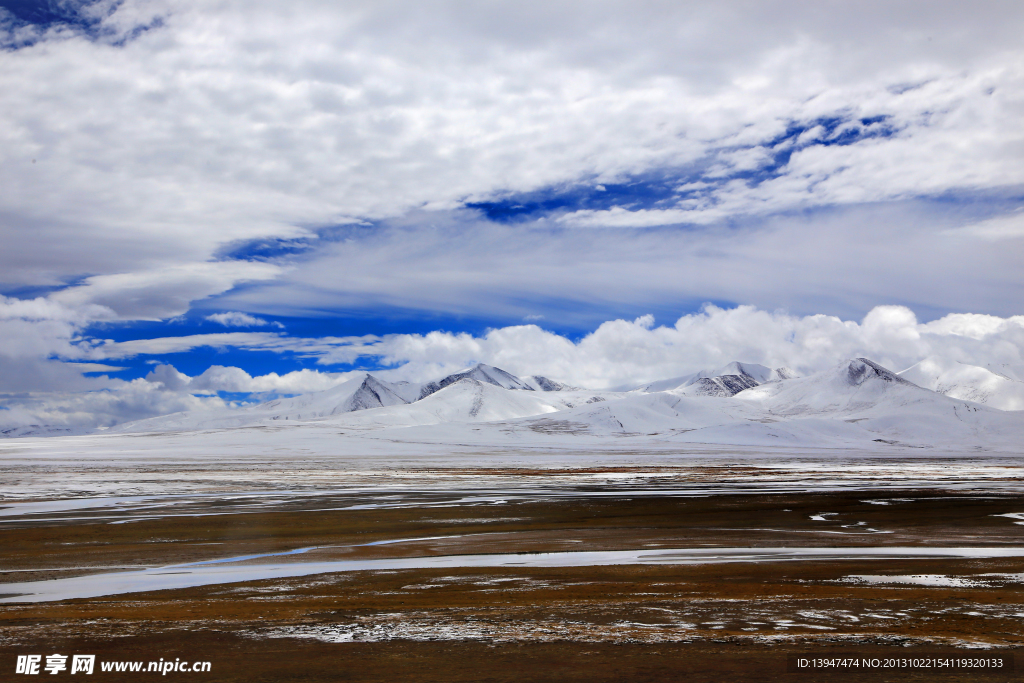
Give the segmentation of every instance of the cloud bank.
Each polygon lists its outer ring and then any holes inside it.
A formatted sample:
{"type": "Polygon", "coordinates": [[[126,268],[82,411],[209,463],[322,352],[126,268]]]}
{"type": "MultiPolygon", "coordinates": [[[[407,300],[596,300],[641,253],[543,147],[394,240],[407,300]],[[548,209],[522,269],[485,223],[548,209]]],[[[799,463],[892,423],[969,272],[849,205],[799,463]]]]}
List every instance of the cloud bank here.
{"type": "Polygon", "coordinates": [[[931,323],[919,323],[913,312],[902,306],[877,306],[860,323],[823,315],[799,316],[742,306],[730,310],[708,305],[700,313],[683,316],[672,325],[656,326],[653,316],[607,322],[577,342],[530,324],[493,330],[482,337],[433,331],[425,335],[397,335],[338,346],[321,357],[321,363],[351,362],[365,356],[377,356],[383,364],[404,364],[390,376],[421,380],[477,362],[492,364],[517,374],[541,374],[576,385],[597,388],[634,385],[720,366],[735,359],[774,367],[787,366],[805,374],[822,370],[845,358],[866,356],[900,372],[930,355],[980,366],[1024,369],[1024,315],[1009,318],[972,314],[952,314],[931,323]]]}

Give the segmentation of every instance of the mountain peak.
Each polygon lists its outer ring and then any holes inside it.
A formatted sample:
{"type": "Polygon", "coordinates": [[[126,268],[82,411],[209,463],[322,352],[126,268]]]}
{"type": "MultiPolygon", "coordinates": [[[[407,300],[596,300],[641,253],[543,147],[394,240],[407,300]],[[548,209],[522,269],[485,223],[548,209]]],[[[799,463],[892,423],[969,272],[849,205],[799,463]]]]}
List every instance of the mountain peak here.
{"type": "Polygon", "coordinates": [[[511,390],[517,390],[534,391],[534,388],[519,378],[499,368],[481,363],[465,371],[449,375],[438,381],[423,385],[419,398],[421,399],[461,380],[469,379],[511,390]]]}
{"type": "Polygon", "coordinates": [[[848,361],[845,365],[846,379],[851,386],[858,386],[869,380],[876,378],[883,381],[912,386],[916,386],[911,382],[899,376],[895,373],[866,358],[858,358],[848,361]]]}
{"type": "Polygon", "coordinates": [[[772,372],[770,368],[757,364],[734,361],[715,371],[703,371],[699,373],[699,377],[704,378],[712,378],[732,375],[742,377],[753,379],[758,383],[762,383],[768,380],[772,372]]]}

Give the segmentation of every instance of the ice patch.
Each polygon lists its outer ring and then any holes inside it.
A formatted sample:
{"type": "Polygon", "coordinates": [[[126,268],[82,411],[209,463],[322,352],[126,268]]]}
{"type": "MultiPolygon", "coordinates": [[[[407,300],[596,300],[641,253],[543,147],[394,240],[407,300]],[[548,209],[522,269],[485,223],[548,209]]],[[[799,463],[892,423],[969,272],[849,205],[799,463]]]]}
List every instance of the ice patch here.
{"type": "Polygon", "coordinates": [[[920,574],[922,575],[851,575],[843,578],[842,582],[857,583],[865,583],[877,585],[912,585],[934,587],[969,588],[990,587],[989,583],[968,578],[943,575],[920,574]]]}

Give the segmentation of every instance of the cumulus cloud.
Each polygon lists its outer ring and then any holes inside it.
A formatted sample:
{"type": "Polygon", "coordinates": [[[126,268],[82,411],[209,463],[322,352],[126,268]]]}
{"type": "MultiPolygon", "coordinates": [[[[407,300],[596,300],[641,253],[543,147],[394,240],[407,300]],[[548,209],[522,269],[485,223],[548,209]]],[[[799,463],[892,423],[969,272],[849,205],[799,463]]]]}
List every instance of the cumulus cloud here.
{"type": "Polygon", "coordinates": [[[899,371],[932,356],[984,367],[1024,368],[1024,316],[1004,317],[955,313],[930,323],[920,323],[910,309],[899,306],[879,306],[858,322],[823,315],[797,316],[742,306],[731,309],[708,306],[699,313],[683,316],[669,326],[657,326],[652,316],[606,322],[577,342],[529,324],[495,329],[482,336],[441,332],[418,335],[394,335],[343,345],[322,355],[321,363],[353,362],[363,357],[377,357],[382,363],[402,366],[383,374],[396,378],[423,380],[479,362],[496,365],[516,374],[540,374],[581,386],[601,388],[644,383],[717,367],[734,360],[764,364],[770,367],[788,366],[804,374],[826,369],[842,358],[865,356],[899,371]]]}
{"type": "Polygon", "coordinates": [[[253,377],[238,367],[212,366],[201,374],[194,377],[190,377],[178,371],[171,365],[159,364],[146,376],[145,380],[152,383],[159,383],[166,389],[179,392],[183,391],[194,394],[215,394],[219,392],[254,394],[296,394],[326,390],[348,379],[353,373],[327,373],[305,369],[281,375],[274,373],[253,377]]]}
{"type": "Polygon", "coordinates": [[[286,395],[326,390],[351,377],[355,373],[329,373],[305,369],[283,374],[271,373],[254,377],[237,367],[212,366],[198,376],[190,377],[165,364],[158,364],[146,377],[130,381],[108,380],[104,386],[92,385],[91,390],[78,392],[54,391],[6,397],[0,392],[0,432],[23,433],[38,428],[49,428],[48,433],[81,432],[154,416],[184,411],[204,411],[239,406],[237,402],[225,401],[218,392],[248,395],[250,401],[277,395],[286,395]]]}
{"type": "Polygon", "coordinates": [[[114,387],[85,392],[73,393],[56,392],[20,398],[16,401],[0,400],[5,409],[0,411],[0,432],[16,433],[35,427],[49,428],[52,433],[62,430],[81,432],[143,418],[183,411],[203,410],[228,407],[218,396],[197,396],[184,392],[165,391],[160,385],[140,379],[121,383],[114,387]]]}
{"type": "MultiPolygon", "coordinates": [[[[985,367],[1018,368],[1024,374],[1024,316],[1002,317],[978,314],[950,314],[932,322],[921,323],[911,309],[901,306],[877,306],[858,322],[821,314],[801,316],[743,306],[728,309],[707,305],[698,313],[682,316],[671,325],[659,325],[652,314],[632,319],[607,321],[577,341],[530,324],[496,328],[482,335],[436,331],[425,334],[368,335],[356,337],[298,338],[255,334],[195,335],[189,343],[219,343],[304,355],[325,366],[348,364],[380,365],[383,378],[424,382],[482,361],[521,375],[540,374],[581,386],[601,388],[647,382],[720,366],[734,360],[789,367],[805,374],[825,369],[844,358],[866,356],[899,372],[930,356],[985,367]]],[[[167,387],[220,391],[301,391],[336,381],[307,371],[251,379],[240,370],[216,366],[196,378],[167,381],[167,387]]],[[[148,340],[154,351],[164,348],[165,340],[148,340]]],[[[170,365],[148,378],[159,382],[170,365]]]]}
{"type": "MultiPolygon", "coordinates": [[[[227,401],[219,396],[220,392],[248,395],[250,400],[257,400],[268,396],[326,390],[350,377],[353,373],[330,373],[304,369],[281,375],[274,373],[254,377],[237,367],[212,366],[198,376],[190,377],[165,364],[159,364],[144,378],[127,381],[106,378],[77,386],[67,380],[80,373],[104,369],[84,363],[68,368],[59,385],[66,390],[37,391],[27,394],[0,394],[0,432],[10,434],[81,432],[154,416],[184,411],[204,411],[239,406],[237,402],[227,401]]],[[[4,368],[0,356],[0,370],[4,368]]]]}
{"type": "Polygon", "coordinates": [[[117,315],[107,307],[95,304],[71,307],[47,298],[19,299],[0,296],[0,392],[60,391],[83,390],[102,387],[102,380],[82,376],[90,370],[65,364],[61,359],[83,359],[86,355],[79,346],[81,330],[90,322],[114,319],[117,315]]]}

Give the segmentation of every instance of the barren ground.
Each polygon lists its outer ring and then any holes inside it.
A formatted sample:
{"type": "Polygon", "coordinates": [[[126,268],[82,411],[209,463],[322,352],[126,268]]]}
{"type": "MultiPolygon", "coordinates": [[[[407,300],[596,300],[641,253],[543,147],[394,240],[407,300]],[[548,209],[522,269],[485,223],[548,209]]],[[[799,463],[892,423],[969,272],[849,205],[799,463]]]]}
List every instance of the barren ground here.
{"type": "MultiPolygon", "coordinates": [[[[167,674],[169,680],[265,681],[320,680],[367,681],[714,681],[827,680],[822,674],[787,672],[787,655],[797,653],[897,654],[1018,652],[1024,645],[1024,557],[767,561],[692,565],[422,569],[336,573],[43,603],[0,603],[0,679],[24,679],[12,674],[17,654],[91,653],[101,660],[191,659],[212,661],[212,673],[167,674]]],[[[695,495],[594,488],[567,490],[557,496],[471,496],[408,490],[387,500],[372,492],[284,497],[274,502],[210,497],[161,507],[50,513],[12,518],[0,527],[1,566],[5,584],[317,547],[301,555],[273,557],[276,562],[443,555],[714,547],[1019,547],[1024,529],[1013,514],[1024,512],[1024,496],[1011,487],[970,489],[887,487],[829,492],[695,495]]],[[[1013,679],[1018,673],[857,672],[838,675],[843,680],[1013,679]]],[[[136,680],[147,675],[96,672],[97,680],[136,680]]]]}

